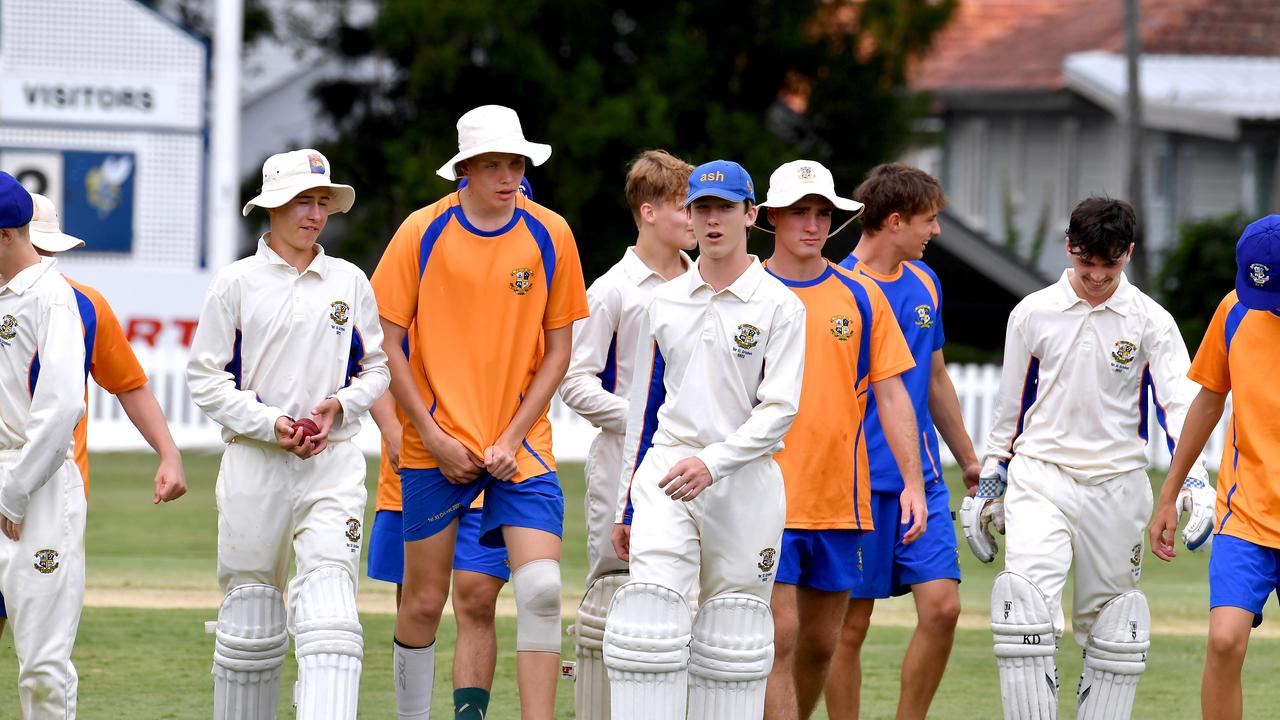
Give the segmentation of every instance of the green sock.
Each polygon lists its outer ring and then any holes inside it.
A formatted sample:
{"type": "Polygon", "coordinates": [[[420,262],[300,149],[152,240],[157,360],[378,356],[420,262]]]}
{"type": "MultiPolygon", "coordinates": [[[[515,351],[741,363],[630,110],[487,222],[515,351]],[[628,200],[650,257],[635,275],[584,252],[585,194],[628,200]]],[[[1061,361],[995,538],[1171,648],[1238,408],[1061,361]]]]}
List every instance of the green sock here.
{"type": "Polygon", "coordinates": [[[453,693],[455,720],[485,720],[490,698],[490,692],[478,687],[456,688],[453,693]]]}

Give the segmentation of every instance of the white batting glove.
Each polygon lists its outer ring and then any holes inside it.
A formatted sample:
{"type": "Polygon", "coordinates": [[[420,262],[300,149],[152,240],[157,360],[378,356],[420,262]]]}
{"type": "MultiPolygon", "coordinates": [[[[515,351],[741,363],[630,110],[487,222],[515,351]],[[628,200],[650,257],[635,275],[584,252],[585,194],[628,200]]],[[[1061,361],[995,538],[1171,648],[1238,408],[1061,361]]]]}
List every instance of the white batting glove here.
{"type": "Polygon", "coordinates": [[[1216,491],[1204,481],[1194,478],[1186,478],[1174,503],[1180,514],[1188,513],[1189,517],[1182,532],[1183,541],[1189,551],[1198,552],[1208,549],[1212,541],[1212,532],[1216,522],[1216,491]]]}
{"type": "Polygon", "coordinates": [[[996,461],[989,461],[980,476],[976,497],[967,497],[963,500],[960,511],[961,524],[966,540],[975,556],[983,563],[989,563],[993,561],[998,551],[998,545],[986,527],[991,523],[999,533],[1004,534],[1005,526],[1003,495],[1007,486],[1007,470],[996,461]]]}

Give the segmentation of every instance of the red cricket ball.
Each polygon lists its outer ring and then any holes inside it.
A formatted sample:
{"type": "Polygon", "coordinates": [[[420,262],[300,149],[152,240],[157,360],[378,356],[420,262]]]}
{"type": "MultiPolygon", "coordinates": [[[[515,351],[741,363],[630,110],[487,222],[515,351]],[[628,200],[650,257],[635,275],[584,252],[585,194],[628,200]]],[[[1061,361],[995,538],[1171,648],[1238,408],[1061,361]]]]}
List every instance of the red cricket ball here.
{"type": "Polygon", "coordinates": [[[305,418],[295,421],[294,426],[295,431],[301,430],[301,435],[304,440],[309,437],[320,433],[320,428],[314,421],[308,418],[305,418]]]}

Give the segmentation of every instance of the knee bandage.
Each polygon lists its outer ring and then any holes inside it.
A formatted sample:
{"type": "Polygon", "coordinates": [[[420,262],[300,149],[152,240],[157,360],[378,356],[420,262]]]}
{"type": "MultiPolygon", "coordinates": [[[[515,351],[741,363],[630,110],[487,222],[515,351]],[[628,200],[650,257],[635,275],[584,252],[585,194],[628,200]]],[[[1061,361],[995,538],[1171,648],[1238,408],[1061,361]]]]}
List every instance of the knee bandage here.
{"type": "Polygon", "coordinates": [[[574,632],[576,649],[575,714],[577,718],[591,718],[595,720],[610,720],[610,705],[609,684],[603,658],[603,649],[607,614],[614,594],[629,578],[626,572],[605,574],[594,580],[584,595],[577,612],[574,632]]]}
{"type": "Polygon", "coordinates": [[[1001,572],[993,583],[991,607],[991,626],[994,637],[994,648],[1000,679],[1002,700],[1005,720],[1053,720],[1057,713],[1058,676],[1055,662],[1056,642],[1052,620],[1044,594],[1037,586],[1024,576],[1010,572],[1001,572]]]}
{"type": "Polygon", "coordinates": [[[1084,653],[1084,668],[1077,696],[1077,720],[1129,720],[1139,677],[1145,669],[1150,640],[1150,615],[1147,601],[1140,591],[1134,590],[1115,597],[1103,606],[1087,638],[1084,653]]]}
{"type": "Polygon", "coordinates": [[[293,581],[290,591],[290,629],[294,635],[299,666],[299,684],[296,696],[299,720],[346,720],[355,718],[363,653],[363,637],[355,602],[355,583],[348,571],[341,566],[329,565],[320,567],[293,581]]]}
{"type": "Polygon", "coordinates": [[[757,596],[743,593],[728,593],[713,597],[700,607],[694,622],[690,650],[690,716],[710,720],[726,720],[757,719],[763,716],[766,681],[772,667],[774,630],[771,611],[767,603],[757,596]]]}
{"type": "Polygon", "coordinates": [[[216,625],[213,673],[214,679],[214,720],[262,720],[275,717],[278,698],[280,672],[289,644],[282,592],[268,585],[252,584],[239,586],[229,591],[221,604],[216,625]]]}
{"type": "Polygon", "coordinates": [[[627,583],[616,592],[607,617],[603,653],[609,679],[612,720],[685,720],[688,691],[687,681],[691,620],[687,603],[679,593],[669,588],[649,583],[627,583]]]}
{"type": "Polygon", "coordinates": [[[513,573],[512,578],[517,610],[517,651],[560,652],[561,642],[560,594],[561,590],[560,567],[558,561],[546,559],[532,561],[522,566],[513,573]]]}

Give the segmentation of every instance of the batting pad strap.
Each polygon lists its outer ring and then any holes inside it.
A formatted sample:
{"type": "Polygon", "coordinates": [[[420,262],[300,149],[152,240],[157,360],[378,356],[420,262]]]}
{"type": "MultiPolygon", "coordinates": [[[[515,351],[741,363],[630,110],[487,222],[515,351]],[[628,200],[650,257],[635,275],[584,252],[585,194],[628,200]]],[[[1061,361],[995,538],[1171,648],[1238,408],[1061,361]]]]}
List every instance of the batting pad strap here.
{"type": "Polygon", "coordinates": [[[561,583],[559,562],[551,559],[539,559],[524,564],[511,575],[515,597],[517,614],[517,651],[526,651],[559,653],[561,648],[561,628],[560,605],[561,583]]]}

